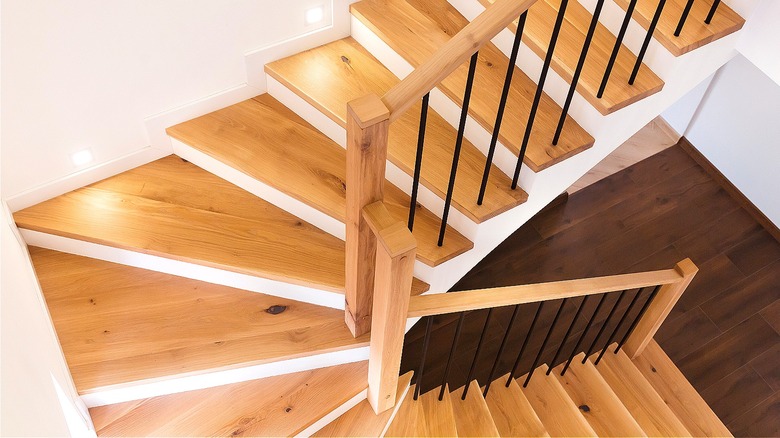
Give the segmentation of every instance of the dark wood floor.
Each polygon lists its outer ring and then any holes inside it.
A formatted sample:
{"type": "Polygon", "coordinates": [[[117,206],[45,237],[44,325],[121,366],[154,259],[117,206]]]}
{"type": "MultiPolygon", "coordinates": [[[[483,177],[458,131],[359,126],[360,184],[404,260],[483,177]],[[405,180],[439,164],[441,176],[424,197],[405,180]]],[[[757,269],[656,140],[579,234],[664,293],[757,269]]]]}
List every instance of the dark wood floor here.
{"type": "MultiPolygon", "coordinates": [[[[780,436],[780,245],[677,145],[572,195],[567,201],[536,216],[493,251],[452,289],[459,290],[522,284],[669,268],[689,256],[701,270],[655,338],[736,436],[780,436]]],[[[432,387],[440,381],[456,325],[455,317],[436,317],[426,366],[424,386],[432,387]]],[[[454,388],[465,382],[487,312],[474,312],[468,316],[452,369],[454,388]]],[[[512,308],[495,310],[475,372],[483,385],[495,360],[512,308]]],[[[511,368],[536,308],[523,306],[498,366],[497,377],[511,368]]],[[[419,362],[424,327],[419,323],[407,336],[402,371],[415,368],[419,362]]],[[[559,302],[547,304],[525,356],[535,356],[559,302]]],[[[549,360],[565,329],[558,326],[543,359],[549,360]]],[[[569,322],[579,302],[569,301],[560,320],[569,322]]],[[[573,332],[582,330],[582,323],[573,332]]]]}

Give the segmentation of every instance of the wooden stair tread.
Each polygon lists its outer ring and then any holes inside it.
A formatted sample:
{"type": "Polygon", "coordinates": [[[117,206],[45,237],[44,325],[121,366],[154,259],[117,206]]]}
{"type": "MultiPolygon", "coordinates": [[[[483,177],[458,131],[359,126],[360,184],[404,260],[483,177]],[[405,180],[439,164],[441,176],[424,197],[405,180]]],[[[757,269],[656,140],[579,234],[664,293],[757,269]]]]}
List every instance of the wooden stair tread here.
{"type": "Polygon", "coordinates": [[[83,394],[136,381],[158,379],[177,374],[193,375],[204,371],[252,365],[369,345],[369,335],[353,338],[343,321],[343,311],[310,304],[60,252],[32,247],[30,252],[58,337],[78,391],[83,394]],[[275,306],[284,306],[283,312],[276,314],[268,310],[275,306]]]}
{"type": "Polygon", "coordinates": [[[690,434],[683,424],[664,402],[623,351],[613,354],[613,346],[603,358],[596,368],[640,426],[649,436],[689,436],[690,434]]]}
{"type": "Polygon", "coordinates": [[[413,394],[415,389],[415,385],[411,385],[395,417],[392,421],[386,433],[385,437],[415,437],[422,436],[423,429],[420,423],[421,420],[419,404],[413,400],[413,394]]]}
{"type": "MultiPolygon", "coordinates": [[[[621,47],[602,99],[596,97],[604,74],[605,69],[617,38],[603,24],[598,24],[593,37],[589,51],[578,82],[577,89],[582,96],[602,114],[607,115],[660,91],[665,84],[650,68],[643,64],[633,85],[627,84],[637,58],[625,45],[621,47]]],[[[552,68],[570,84],[593,16],[581,3],[575,1],[568,4],[551,64],[552,68]]],[[[546,55],[552,31],[560,5],[560,0],[538,0],[528,11],[528,15],[524,30],[523,40],[542,60],[546,55]]],[[[479,0],[485,6],[492,4],[495,0],[479,0]]],[[[509,28],[515,33],[517,26],[517,20],[509,28]]]]}
{"type": "MultiPolygon", "coordinates": [[[[349,37],[269,64],[265,68],[270,75],[296,92],[341,126],[346,127],[346,108],[349,101],[373,93],[381,96],[400,80],[353,39],[349,37]]],[[[453,206],[479,224],[526,201],[527,195],[522,189],[510,190],[511,179],[493,165],[483,205],[476,205],[482,179],[486,157],[472,144],[464,138],[453,197],[453,206]]],[[[420,181],[442,199],[446,196],[457,131],[433,110],[429,108],[420,181]]],[[[413,175],[416,154],[421,104],[417,103],[400,118],[391,124],[388,145],[388,159],[409,175],[413,175]]]]}
{"type": "Polygon", "coordinates": [[[509,373],[493,382],[485,399],[495,424],[500,435],[506,437],[520,436],[533,437],[545,437],[549,435],[541,421],[516,381],[512,379],[508,388],[504,384],[509,377],[509,373]]]}
{"type": "Polygon", "coordinates": [[[445,386],[445,393],[440,402],[438,396],[440,387],[419,396],[418,402],[420,406],[419,416],[420,420],[420,429],[422,436],[431,437],[450,437],[457,436],[457,432],[455,416],[453,409],[452,402],[449,396],[449,388],[445,386]]]}
{"type": "Polygon", "coordinates": [[[579,353],[564,376],[559,376],[564,365],[557,366],[552,373],[560,382],[572,400],[579,408],[585,418],[599,436],[647,436],[628,410],[600,375],[591,361],[581,362],[585,357],[585,353],[579,353]]]}
{"type": "Polygon", "coordinates": [[[449,394],[455,419],[457,434],[460,436],[489,436],[498,437],[499,433],[494,423],[489,409],[476,380],[472,380],[469,384],[469,390],[465,400],[461,400],[462,392],[461,388],[449,394]]]}
{"type": "Polygon", "coordinates": [[[585,436],[596,437],[596,433],[556,377],[544,375],[548,369],[547,365],[542,365],[535,372],[527,387],[522,388],[523,392],[545,427],[550,436],[585,436]]]}
{"type": "MultiPolygon", "coordinates": [[[[445,0],[364,0],[351,6],[352,14],[381,38],[415,68],[433,55],[435,51],[467,24],[467,20],[445,0]]],[[[562,109],[547,95],[543,93],[525,157],[525,163],[535,172],[542,170],[592,146],[595,140],[572,119],[568,117],[558,145],[551,144],[560,114],[562,109]]],[[[487,44],[479,51],[479,62],[475,73],[474,89],[479,91],[472,94],[469,110],[470,115],[488,131],[492,133],[509,59],[492,44],[487,44]]],[[[504,115],[504,121],[499,138],[502,144],[518,155],[536,88],[536,83],[516,67],[504,115]]],[[[462,103],[462,95],[466,80],[468,67],[467,63],[457,69],[437,87],[458,105],[462,103]]]]}
{"type": "Polygon", "coordinates": [[[693,436],[732,436],[730,432],[681,372],[668,357],[655,340],[651,340],[642,354],[633,359],[633,363],[693,436]]]}
{"type": "MultiPolygon", "coordinates": [[[[346,221],[346,151],[267,93],[169,128],[169,135],[246,174],[291,196],[342,222],[346,221]]],[[[437,246],[440,219],[427,209],[418,206],[413,233],[418,241],[418,259],[432,266],[442,263],[472,248],[473,244],[452,228],[448,228],[444,246],[437,246]]],[[[408,217],[410,197],[388,182],[385,186],[385,202],[392,214],[405,223],[408,217]]]]}
{"type": "Polygon", "coordinates": [[[300,372],[233,384],[93,408],[90,413],[98,435],[104,436],[291,436],[303,431],[316,421],[357,395],[366,388],[367,361],[300,372]]]}
{"type": "Polygon", "coordinates": [[[373,436],[378,437],[389,427],[389,423],[394,415],[400,407],[406,394],[409,389],[413,371],[400,376],[397,389],[396,404],[395,409],[390,409],[377,415],[374,411],[367,399],[362,401],[345,413],[312,435],[316,437],[369,437],[373,436]]]}
{"type": "MultiPolygon", "coordinates": [[[[344,242],[251,194],[175,156],[170,156],[14,213],[17,225],[22,228],[169,258],[340,293],[344,292],[344,242]]],[[[420,293],[428,286],[416,280],[412,293],[420,293]]]]}
{"type": "MultiPolygon", "coordinates": [[[[704,21],[712,5],[713,0],[703,0],[695,1],[679,37],[675,37],[674,33],[686,4],[687,0],[667,0],[654,33],[654,38],[658,41],[674,55],[679,56],[737,31],[741,29],[746,21],[725,3],[721,2],[710,24],[706,25],[704,21]]],[[[647,30],[658,5],[658,0],[638,0],[636,4],[633,19],[647,30]]],[[[620,7],[626,10],[630,0],[614,0],[620,7]]]]}

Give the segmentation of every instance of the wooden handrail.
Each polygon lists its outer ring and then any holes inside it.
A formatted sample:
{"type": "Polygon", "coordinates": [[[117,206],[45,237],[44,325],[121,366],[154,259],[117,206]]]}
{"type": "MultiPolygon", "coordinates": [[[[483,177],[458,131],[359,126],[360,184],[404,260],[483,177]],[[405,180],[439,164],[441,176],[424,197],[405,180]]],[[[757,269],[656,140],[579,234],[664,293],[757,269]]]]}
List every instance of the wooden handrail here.
{"type": "Polygon", "coordinates": [[[520,14],[533,5],[537,0],[497,0],[435,52],[433,56],[423,63],[383,96],[382,100],[390,112],[390,122],[399,118],[405,111],[416,103],[439,83],[461,65],[502,30],[518,18],[520,14]]]}
{"type": "Polygon", "coordinates": [[[656,271],[544,283],[474,290],[412,297],[409,306],[408,317],[420,317],[505,306],[597,294],[660,285],[679,283],[685,278],[677,269],[656,271]]]}

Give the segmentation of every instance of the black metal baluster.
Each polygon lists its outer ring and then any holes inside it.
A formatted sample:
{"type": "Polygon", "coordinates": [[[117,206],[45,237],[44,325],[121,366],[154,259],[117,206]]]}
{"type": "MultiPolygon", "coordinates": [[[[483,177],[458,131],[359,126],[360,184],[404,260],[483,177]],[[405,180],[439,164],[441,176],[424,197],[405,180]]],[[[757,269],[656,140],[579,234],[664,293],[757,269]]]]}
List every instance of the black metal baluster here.
{"type": "Polygon", "coordinates": [[[427,320],[425,334],[423,344],[423,349],[419,369],[417,375],[417,380],[414,394],[413,399],[417,400],[419,395],[421,391],[422,383],[422,379],[424,371],[426,357],[429,344],[433,318],[429,316],[427,320]]]}
{"type": "Polygon", "coordinates": [[[675,31],[674,34],[675,37],[679,37],[694,2],[694,0],[688,0],[682,14],[675,31]]]}
{"type": "Polygon", "coordinates": [[[515,170],[511,187],[513,190],[517,188],[521,168],[529,141],[537,110],[542,96],[544,84],[547,76],[552,58],[564,17],[565,12],[568,4],[568,0],[562,0],[552,33],[551,38],[545,58],[537,88],[530,111],[515,170]]]}
{"type": "Polygon", "coordinates": [[[429,104],[429,92],[422,99],[421,113],[418,134],[418,138],[415,165],[414,172],[411,195],[410,208],[408,222],[408,227],[411,232],[413,229],[418,191],[420,180],[420,176],[423,154],[424,140],[427,123],[427,116],[429,104]]]}
{"type": "Polygon", "coordinates": [[[515,34],[513,45],[508,65],[504,84],[495,122],[487,157],[479,194],[477,204],[482,205],[487,185],[499,134],[508,95],[510,88],[514,70],[516,67],[516,61],[523,31],[527,16],[527,11],[521,14],[515,34]]]}
{"type": "Polygon", "coordinates": [[[484,344],[485,336],[486,331],[489,325],[493,312],[493,308],[490,308],[488,312],[478,345],[475,354],[468,376],[461,399],[465,400],[471,382],[476,369],[477,362],[482,348],[484,344]]]}
{"type": "Polygon", "coordinates": [[[619,52],[635,7],[637,0],[631,0],[627,8],[626,13],[619,32],[609,60],[601,83],[597,95],[597,99],[602,97],[609,79],[613,67],[619,52]]]}
{"type": "Polygon", "coordinates": [[[567,96],[556,130],[552,143],[553,145],[557,145],[563,128],[574,93],[590,47],[593,36],[597,27],[598,20],[605,0],[598,0],[583,46],[579,60],[574,72],[567,96]]]}
{"type": "Polygon", "coordinates": [[[527,387],[535,370],[539,363],[539,361],[556,326],[565,305],[569,298],[562,299],[562,301],[544,340],[542,345],[538,352],[536,357],[523,385],[523,387],[527,387]]]}
{"type": "Polygon", "coordinates": [[[576,324],[590,296],[591,295],[586,295],[581,302],[575,315],[565,334],[561,343],[554,356],[546,373],[548,376],[552,371],[553,367],[555,366],[558,359],[565,345],[567,340],[576,324]]]}
{"type": "Polygon", "coordinates": [[[441,223],[438,241],[438,246],[442,246],[446,229],[448,215],[451,204],[458,164],[459,157],[464,135],[465,128],[475,72],[478,60],[478,51],[472,55],[470,62],[467,79],[465,87],[461,114],[454,152],[448,187],[441,223]]]}
{"type": "Polygon", "coordinates": [[[713,18],[720,3],[720,0],[714,0],[713,4],[704,22],[709,25],[711,22],[712,18],[713,18]]]}
{"type": "Polygon", "coordinates": [[[666,1],[667,0],[660,0],[657,8],[649,27],[633,69],[628,84],[633,85],[637,76],[651,39],[658,22],[666,1]]]}
{"type": "Polygon", "coordinates": [[[654,289],[638,314],[635,318],[628,330],[619,343],[614,352],[618,353],[629,337],[645,313],[662,286],[658,285],[654,289]]]}
{"type": "Polygon", "coordinates": [[[534,317],[528,331],[514,364],[511,372],[505,386],[509,387],[514,376],[516,372],[524,352],[530,339],[541,312],[543,308],[545,302],[541,301],[538,306],[534,317]]]}
{"type": "Polygon", "coordinates": [[[507,329],[503,338],[495,360],[490,372],[489,377],[486,383],[485,388],[483,392],[483,396],[487,396],[490,386],[492,382],[501,357],[512,329],[514,323],[518,314],[519,309],[520,305],[515,305],[512,315],[508,324],[507,329]]]}
{"type": "Polygon", "coordinates": [[[593,323],[596,317],[603,305],[606,299],[607,294],[603,294],[597,306],[588,322],[583,330],[568,359],[563,369],[562,370],[561,375],[563,376],[568,369],[573,359],[576,354],[579,347],[587,334],[593,323]]]}
{"type": "Polygon", "coordinates": [[[620,294],[617,300],[608,315],[593,341],[587,351],[583,359],[582,363],[586,362],[588,357],[593,353],[593,350],[597,344],[598,340],[599,340],[606,329],[610,321],[623,299],[627,291],[625,290],[620,293],[620,294]]]}
{"type": "Polygon", "coordinates": [[[451,365],[456,349],[461,332],[465,317],[466,312],[461,312],[459,318],[452,344],[449,356],[447,362],[438,398],[439,402],[443,400],[445,389],[451,368],[451,365]]]}
{"type": "Polygon", "coordinates": [[[628,316],[633,309],[637,302],[644,289],[643,287],[642,289],[638,290],[621,318],[618,323],[613,330],[608,339],[605,345],[602,349],[595,362],[594,361],[595,365],[598,365],[600,361],[613,341],[619,330],[623,325],[628,316]]]}

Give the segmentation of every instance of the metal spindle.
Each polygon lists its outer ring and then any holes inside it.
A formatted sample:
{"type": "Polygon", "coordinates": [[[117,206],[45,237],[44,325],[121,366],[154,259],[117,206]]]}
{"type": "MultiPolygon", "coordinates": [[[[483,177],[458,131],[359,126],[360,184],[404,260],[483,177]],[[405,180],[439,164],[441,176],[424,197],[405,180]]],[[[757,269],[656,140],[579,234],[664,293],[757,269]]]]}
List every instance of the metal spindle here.
{"type": "Polygon", "coordinates": [[[567,96],[556,130],[552,143],[554,145],[558,144],[560,137],[573,96],[591,44],[592,39],[598,24],[598,20],[605,0],[598,0],[583,46],[578,63],[575,69],[567,96]]]}
{"type": "Polygon", "coordinates": [[[490,386],[492,382],[500,360],[515,321],[518,314],[519,309],[520,305],[515,305],[512,315],[508,324],[507,329],[503,338],[495,360],[490,372],[489,377],[486,383],[485,388],[483,392],[483,396],[487,396],[490,386]]]}
{"type": "Polygon", "coordinates": [[[720,3],[720,0],[714,0],[713,4],[704,22],[709,25],[711,22],[712,18],[713,18],[720,3]]]}
{"type": "Polygon", "coordinates": [[[475,372],[478,359],[482,348],[484,344],[485,336],[486,331],[489,325],[494,309],[490,308],[488,312],[478,345],[473,360],[464,389],[461,399],[465,400],[471,382],[473,378],[475,372]]]}
{"type": "Polygon", "coordinates": [[[422,384],[422,379],[424,371],[426,357],[429,344],[433,318],[432,317],[428,317],[426,325],[426,329],[423,344],[423,349],[419,369],[417,375],[417,380],[414,394],[413,399],[417,400],[421,390],[422,384]]]}
{"type": "Polygon", "coordinates": [[[658,285],[654,289],[638,314],[635,318],[628,330],[623,337],[616,348],[614,352],[618,353],[627,340],[649,307],[655,297],[658,293],[661,287],[662,286],[658,285]]]}
{"type": "Polygon", "coordinates": [[[546,373],[547,376],[551,373],[553,368],[556,364],[562,350],[565,345],[567,340],[576,324],[590,296],[591,295],[586,295],[581,302],[576,313],[563,338],[554,356],[546,373]]]}
{"type": "Polygon", "coordinates": [[[421,113],[418,134],[418,138],[416,155],[414,173],[412,186],[408,226],[409,230],[412,231],[414,222],[418,191],[420,180],[420,176],[423,154],[424,140],[427,123],[427,116],[429,104],[429,98],[430,94],[428,92],[422,99],[421,113]]]}
{"type": "Polygon", "coordinates": [[[651,39],[660,17],[665,4],[666,0],[660,0],[657,8],[649,27],[638,56],[632,71],[628,84],[633,85],[637,76],[651,39]]]}
{"type": "Polygon", "coordinates": [[[443,400],[445,389],[451,368],[451,365],[456,349],[461,332],[465,317],[465,312],[461,312],[459,318],[452,344],[450,352],[445,369],[444,375],[442,381],[441,387],[438,398],[439,402],[443,400]]]}
{"type": "Polygon", "coordinates": [[[595,365],[598,365],[600,361],[613,341],[618,332],[633,309],[644,289],[640,289],[634,296],[632,300],[621,318],[618,323],[613,330],[608,339],[605,345],[602,349],[595,362],[595,365]]]}
{"type": "Polygon", "coordinates": [[[623,299],[627,291],[625,290],[620,293],[620,294],[617,300],[613,306],[603,324],[597,334],[595,338],[588,349],[582,362],[584,364],[587,359],[592,353],[599,340],[609,324],[610,321],[623,299]]]}
{"type": "Polygon", "coordinates": [[[487,157],[479,194],[477,204],[482,205],[484,198],[495,151],[505,108],[516,63],[518,53],[522,34],[527,16],[527,11],[521,14],[515,34],[513,45],[508,65],[504,84],[498,108],[495,122],[487,157]]]}
{"type": "Polygon", "coordinates": [[[536,357],[523,385],[524,389],[528,385],[535,370],[538,365],[540,359],[555,328],[565,305],[569,298],[562,299],[562,301],[544,340],[538,352],[536,357]]]}
{"type": "Polygon", "coordinates": [[[684,9],[674,33],[674,37],[679,37],[692,7],[694,0],[688,0],[684,9]]]}
{"type": "Polygon", "coordinates": [[[505,386],[509,387],[514,376],[516,372],[524,352],[527,346],[536,324],[538,320],[544,305],[545,301],[541,301],[538,306],[534,317],[525,338],[517,357],[505,386]]]}
{"type": "Polygon", "coordinates": [[[587,334],[595,319],[606,299],[607,294],[603,294],[596,308],[583,331],[580,336],[571,353],[563,369],[562,370],[561,375],[563,376],[568,369],[576,354],[582,342],[587,334]]]}
{"type": "Polygon", "coordinates": [[[475,52],[472,56],[470,61],[467,79],[464,92],[463,102],[459,125],[453,157],[448,187],[441,223],[438,241],[438,247],[443,245],[447,222],[448,215],[451,204],[458,164],[459,157],[464,135],[465,128],[475,72],[478,60],[478,52],[475,52]]]}
{"type": "Polygon", "coordinates": [[[601,83],[597,94],[597,98],[601,98],[604,92],[613,68],[624,38],[635,7],[638,0],[631,0],[627,8],[626,13],[619,32],[609,60],[601,83]]]}
{"type": "Polygon", "coordinates": [[[520,172],[532,130],[536,114],[542,95],[544,86],[551,62],[564,17],[565,12],[568,4],[568,0],[562,0],[561,3],[548,47],[534,99],[530,111],[515,170],[511,187],[513,190],[517,188],[520,172]]]}

